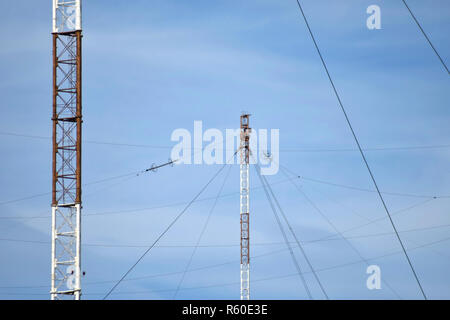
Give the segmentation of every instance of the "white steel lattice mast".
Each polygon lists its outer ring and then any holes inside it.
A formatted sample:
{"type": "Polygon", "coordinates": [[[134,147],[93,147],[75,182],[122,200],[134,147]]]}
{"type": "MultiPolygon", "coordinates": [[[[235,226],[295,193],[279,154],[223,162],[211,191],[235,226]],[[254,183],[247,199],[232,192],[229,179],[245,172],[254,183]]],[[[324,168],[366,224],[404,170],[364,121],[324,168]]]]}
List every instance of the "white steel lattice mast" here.
{"type": "Polygon", "coordinates": [[[81,42],[82,38],[81,21],[81,0],[66,1],[60,0],[53,0],[53,24],[52,28],[53,48],[53,137],[52,200],[52,239],[51,272],[51,300],[68,298],[79,300],[81,295],[81,210],[82,206],[81,195],[81,127],[82,123],[81,66],[81,42]]]}
{"type": "Polygon", "coordinates": [[[240,220],[241,232],[240,247],[241,251],[240,280],[240,290],[241,300],[249,300],[250,296],[250,260],[249,251],[250,247],[249,242],[250,241],[249,234],[249,177],[250,139],[251,129],[249,126],[249,114],[243,114],[240,118],[240,156],[241,154],[240,163],[240,220]]]}

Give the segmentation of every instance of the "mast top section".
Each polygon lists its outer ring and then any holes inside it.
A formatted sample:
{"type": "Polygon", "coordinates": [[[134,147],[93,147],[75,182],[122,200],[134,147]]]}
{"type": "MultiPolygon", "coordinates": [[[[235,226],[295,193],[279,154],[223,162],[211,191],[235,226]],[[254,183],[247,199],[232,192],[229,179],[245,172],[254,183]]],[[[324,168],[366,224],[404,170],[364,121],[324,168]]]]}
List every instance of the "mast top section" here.
{"type": "Polygon", "coordinates": [[[248,130],[251,131],[251,128],[249,126],[249,120],[250,114],[246,113],[243,113],[240,118],[240,123],[241,129],[245,130],[244,131],[248,130]]]}
{"type": "Polygon", "coordinates": [[[80,31],[82,28],[81,3],[81,0],[53,0],[53,18],[52,33],[59,33],[76,31],[80,31]]]}

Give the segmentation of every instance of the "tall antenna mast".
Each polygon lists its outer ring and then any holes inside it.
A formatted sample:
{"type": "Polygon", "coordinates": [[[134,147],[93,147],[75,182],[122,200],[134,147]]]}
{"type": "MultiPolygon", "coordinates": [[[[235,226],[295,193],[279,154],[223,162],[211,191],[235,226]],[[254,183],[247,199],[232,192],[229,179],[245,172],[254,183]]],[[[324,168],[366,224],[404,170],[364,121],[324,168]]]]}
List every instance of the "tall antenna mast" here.
{"type": "Polygon", "coordinates": [[[249,242],[249,177],[250,137],[251,129],[249,126],[249,114],[242,114],[240,118],[240,152],[241,156],[240,163],[240,215],[241,237],[240,244],[241,254],[240,277],[240,288],[241,300],[249,300],[250,278],[250,270],[249,259],[250,261],[249,251],[250,247],[249,242]]]}
{"type": "Polygon", "coordinates": [[[79,300],[81,295],[81,212],[82,205],[81,196],[81,149],[82,107],[81,80],[82,55],[81,0],[64,1],[60,0],[53,0],[53,24],[52,28],[53,44],[53,129],[52,176],[52,239],[51,272],[51,300],[70,298],[79,300]]]}

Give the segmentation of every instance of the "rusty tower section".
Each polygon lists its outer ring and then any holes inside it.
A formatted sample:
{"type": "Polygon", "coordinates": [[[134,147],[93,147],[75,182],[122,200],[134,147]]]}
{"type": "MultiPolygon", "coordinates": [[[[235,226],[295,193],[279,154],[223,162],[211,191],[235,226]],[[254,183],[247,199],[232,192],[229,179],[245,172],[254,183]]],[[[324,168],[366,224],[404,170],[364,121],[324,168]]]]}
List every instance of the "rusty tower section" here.
{"type": "Polygon", "coordinates": [[[240,247],[241,251],[240,278],[240,292],[241,300],[249,300],[250,273],[249,256],[250,252],[249,223],[249,169],[250,147],[250,139],[251,129],[249,126],[249,114],[243,114],[240,118],[240,196],[240,222],[241,232],[240,247]]]}
{"type": "Polygon", "coordinates": [[[51,272],[51,300],[72,299],[79,300],[81,295],[81,211],[82,207],[81,192],[81,152],[82,120],[82,79],[81,75],[82,59],[81,1],[81,0],[66,1],[58,0],[53,0],[53,23],[52,28],[53,50],[53,109],[52,122],[53,126],[52,179],[52,239],[51,272]]]}

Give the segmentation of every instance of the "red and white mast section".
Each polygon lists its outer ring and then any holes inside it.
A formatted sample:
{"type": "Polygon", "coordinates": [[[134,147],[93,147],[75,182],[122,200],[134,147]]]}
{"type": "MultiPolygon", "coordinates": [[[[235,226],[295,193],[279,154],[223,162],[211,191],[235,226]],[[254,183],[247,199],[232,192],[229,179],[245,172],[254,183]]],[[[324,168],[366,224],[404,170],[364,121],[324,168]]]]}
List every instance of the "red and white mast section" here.
{"type": "Polygon", "coordinates": [[[81,75],[82,57],[81,0],[66,1],[60,0],[53,0],[53,21],[52,28],[53,50],[53,113],[52,120],[53,126],[52,175],[52,239],[51,272],[51,300],[72,298],[79,301],[81,294],[81,211],[82,207],[81,194],[81,146],[82,112],[82,79],[81,75]]]}
{"type": "Polygon", "coordinates": [[[251,129],[249,126],[249,114],[243,114],[240,118],[240,199],[240,218],[241,234],[240,245],[241,253],[240,276],[240,290],[241,300],[249,300],[250,280],[250,261],[249,251],[250,247],[249,240],[250,242],[249,233],[249,169],[250,147],[250,139],[251,129]]]}

